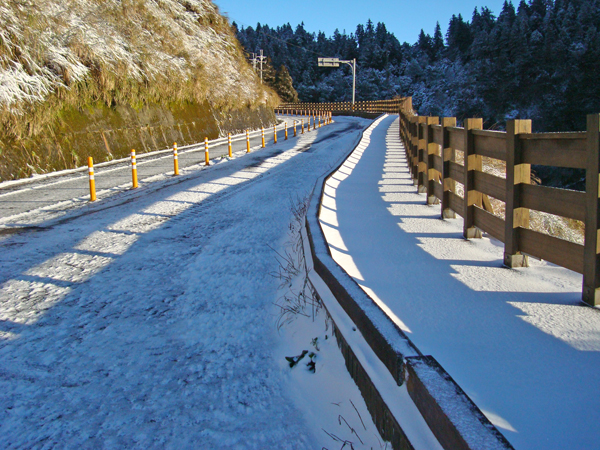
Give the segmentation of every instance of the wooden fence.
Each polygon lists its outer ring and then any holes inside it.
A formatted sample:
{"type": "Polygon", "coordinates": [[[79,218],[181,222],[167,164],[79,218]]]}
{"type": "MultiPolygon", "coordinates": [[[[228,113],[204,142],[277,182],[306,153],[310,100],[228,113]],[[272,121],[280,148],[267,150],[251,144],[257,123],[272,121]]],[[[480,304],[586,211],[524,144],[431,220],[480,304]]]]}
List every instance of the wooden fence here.
{"type": "Polygon", "coordinates": [[[510,120],[506,132],[482,130],[482,119],[466,119],[463,128],[457,127],[455,118],[445,118],[417,116],[408,111],[400,111],[400,134],[405,147],[411,174],[420,192],[427,193],[427,204],[441,204],[442,217],[448,218],[458,214],[464,219],[464,238],[478,238],[483,231],[504,243],[504,264],[509,267],[527,267],[527,254],[583,274],[583,300],[594,307],[600,303],[599,177],[600,171],[600,115],[588,115],[586,132],[562,133],[532,133],[531,120],[510,120]],[[532,230],[529,226],[530,209],[581,221],[585,224],[585,244],[581,245],[532,230]],[[533,185],[531,181],[531,164],[586,170],[586,188],[584,192],[533,185]],[[483,156],[506,162],[506,178],[498,177],[483,170],[483,156]],[[493,214],[490,197],[505,203],[505,219],[493,214]],[[456,189],[456,182],[463,184],[464,195],[460,196],[456,189]]]}
{"type": "Polygon", "coordinates": [[[409,97],[384,100],[355,102],[354,106],[351,102],[321,103],[287,103],[279,105],[275,110],[278,113],[287,114],[300,111],[312,111],[355,112],[382,113],[398,114],[400,110],[412,111],[412,98],[409,97]]]}

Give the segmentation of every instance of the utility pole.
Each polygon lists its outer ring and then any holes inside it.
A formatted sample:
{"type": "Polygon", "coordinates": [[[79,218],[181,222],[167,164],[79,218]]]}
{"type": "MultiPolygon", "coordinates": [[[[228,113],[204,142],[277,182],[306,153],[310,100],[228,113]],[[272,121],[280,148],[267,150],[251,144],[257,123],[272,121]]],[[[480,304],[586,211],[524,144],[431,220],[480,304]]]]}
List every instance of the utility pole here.
{"type": "Polygon", "coordinates": [[[258,56],[258,59],[260,63],[260,75],[261,85],[263,82],[263,62],[266,58],[267,57],[263,56],[263,51],[261,48],[260,52],[260,56],[258,56]]]}
{"type": "Polygon", "coordinates": [[[251,60],[253,64],[253,68],[256,72],[256,65],[258,61],[260,64],[260,75],[261,85],[263,82],[263,61],[267,59],[266,58],[263,54],[263,50],[261,48],[260,52],[260,56],[254,53],[252,53],[252,58],[251,60]]]}

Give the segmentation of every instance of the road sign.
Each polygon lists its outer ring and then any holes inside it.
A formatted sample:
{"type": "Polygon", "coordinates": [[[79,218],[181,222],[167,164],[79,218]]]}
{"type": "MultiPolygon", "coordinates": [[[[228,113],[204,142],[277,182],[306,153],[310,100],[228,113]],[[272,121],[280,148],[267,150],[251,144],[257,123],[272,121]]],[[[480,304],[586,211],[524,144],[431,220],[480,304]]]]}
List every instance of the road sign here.
{"type": "Polygon", "coordinates": [[[318,66],[321,67],[338,67],[340,66],[340,62],[339,58],[318,58],[318,66]]]}
{"type": "Polygon", "coordinates": [[[353,76],[352,106],[354,106],[355,102],[356,80],[356,59],[350,60],[341,60],[338,58],[318,58],[318,67],[339,67],[341,63],[347,64],[352,68],[353,76]]]}

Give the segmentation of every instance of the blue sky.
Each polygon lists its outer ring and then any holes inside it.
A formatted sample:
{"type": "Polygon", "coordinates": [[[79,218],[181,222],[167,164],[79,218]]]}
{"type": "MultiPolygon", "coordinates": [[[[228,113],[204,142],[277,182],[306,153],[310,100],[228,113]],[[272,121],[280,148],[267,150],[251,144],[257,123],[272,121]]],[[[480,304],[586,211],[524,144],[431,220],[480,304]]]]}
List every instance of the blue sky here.
{"type": "MultiPolygon", "coordinates": [[[[257,22],[275,27],[289,22],[294,29],[298,23],[304,22],[306,30],[310,32],[324,31],[329,37],[337,27],[341,32],[345,29],[348,34],[355,31],[357,23],[364,24],[370,18],[374,23],[384,22],[388,31],[393,32],[400,42],[416,43],[420,30],[424,29],[426,33],[433,34],[435,25],[438,20],[445,35],[449,20],[453,14],[462,14],[464,18],[470,20],[475,7],[488,6],[497,17],[505,0],[463,0],[459,1],[439,0],[370,0],[305,0],[298,2],[284,2],[272,0],[251,1],[245,0],[212,0],[218,5],[221,12],[239,25],[256,27],[257,22]]],[[[512,3],[518,6],[518,1],[512,3]]]]}

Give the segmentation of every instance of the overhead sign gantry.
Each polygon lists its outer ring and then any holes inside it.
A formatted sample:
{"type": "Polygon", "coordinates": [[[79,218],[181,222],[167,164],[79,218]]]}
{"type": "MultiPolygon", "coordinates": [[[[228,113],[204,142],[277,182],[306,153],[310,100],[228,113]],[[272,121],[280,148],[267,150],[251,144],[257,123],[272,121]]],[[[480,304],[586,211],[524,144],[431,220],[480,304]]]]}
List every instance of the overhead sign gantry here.
{"type": "Polygon", "coordinates": [[[353,108],[355,103],[355,96],[356,74],[356,59],[350,60],[341,60],[338,58],[332,58],[318,57],[318,67],[339,67],[341,63],[347,64],[352,68],[353,76],[353,83],[352,102],[353,108]]]}

